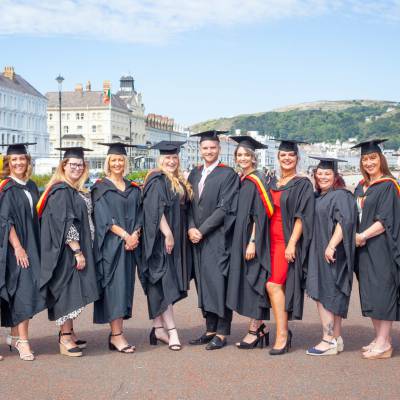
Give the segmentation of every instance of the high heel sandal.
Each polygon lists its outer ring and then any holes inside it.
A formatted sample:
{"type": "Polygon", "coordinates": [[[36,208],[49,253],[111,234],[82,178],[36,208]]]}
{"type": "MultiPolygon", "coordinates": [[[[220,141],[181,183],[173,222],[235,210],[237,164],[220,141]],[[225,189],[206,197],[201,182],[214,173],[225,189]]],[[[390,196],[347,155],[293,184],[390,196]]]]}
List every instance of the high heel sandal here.
{"type": "MultiPolygon", "coordinates": [[[[168,346],[170,350],[175,351],[180,351],[182,349],[182,345],[179,343],[175,344],[172,344],[168,346]]],[[[176,330],[176,327],[168,329],[167,328],[167,332],[169,332],[173,330],[176,330]]]]}
{"type": "Polygon", "coordinates": [[[293,336],[291,330],[289,330],[287,340],[285,345],[282,349],[278,349],[272,348],[269,352],[270,355],[282,355],[287,352],[289,352],[289,350],[291,347],[292,338],[293,336]]]}
{"type": "Polygon", "coordinates": [[[256,336],[256,338],[253,342],[249,343],[242,341],[241,342],[236,344],[237,348],[246,350],[249,349],[253,349],[257,347],[257,346],[262,349],[264,346],[268,347],[269,345],[269,332],[265,332],[264,330],[265,328],[265,324],[261,324],[257,331],[250,330],[249,329],[248,334],[256,336]]]}
{"type": "Polygon", "coordinates": [[[160,327],[153,327],[150,333],[149,337],[149,341],[150,345],[154,345],[153,346],[158,344],[158,340],[159,341],[163,343],[168,345],[170,343],[162,339],[157,337],[155,333],[156,331],[156,329],[164,329],[164,327],[162,326],[160,327]]]}
{"type": "Polygon", "coordinates": [[[120,333],[114,334],[110,333],[109,336],[108,346],[110,351],[117,351],[121,353],[127,354],[131,354],[135,353],[136,348],[132,345],[129,345],[129,344],[121,349],[120,349],[115,345],[111,342],[111,338],[116,336],[120,336],[124,333],[121,331],[120,333]],[[131,350],[133,351],[128,351],[131,350]]]}
{"type": "Polygon", "coordinates": [[[18,339],[16,342],[15,347],[17,350],[19,354],[20,359],[24,361],[34,361],[35,359],[35,358],[32,352],[26,353],[25,354],[21,353],[21,351],[19,347],[20,344],[29,344],[29,341],[25,339],[18,339]]]}
{"type": "MultiPolygon", "coordinates": [[[[59,344],[60,354],[71,357],[79,357],[83,355],[82,351],[81,350],[78,346],[73,347],[68,349],[66,345],[61,341],[62,336],[71,336],[71,332],[67,332],[65,333],[59,332],[59,344]]],[[[71,340],[71,343],[76,343],[71,340]]]]}
{"type": "MultiPolygon", "coordinates": [[[[87,341],[83,340],[78,340],[74,341],[77,346],[81,349],[85,349],[87,346],[87,341]]],[[[71,329],[71,333],[74,333],[74,331],[75,330],[71,329]]]]}
{"type": "Polygon", "coordinates": [[[7,335],[6,339],[6,343],[9,347],[10,352],[12,352],[13,343],[13,339],[16,342],[19,338],[19,336],[7,335]]]}

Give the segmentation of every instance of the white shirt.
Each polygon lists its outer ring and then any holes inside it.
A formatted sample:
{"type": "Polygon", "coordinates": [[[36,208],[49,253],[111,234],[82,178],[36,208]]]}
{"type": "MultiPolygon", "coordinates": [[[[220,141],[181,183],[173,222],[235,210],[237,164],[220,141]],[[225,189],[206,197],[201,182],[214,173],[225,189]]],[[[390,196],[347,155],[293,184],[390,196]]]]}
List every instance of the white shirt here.
{"type": "MultiPolygon", "coordinates": [[[[24,189],[25,194],[27,197],[30,205],[31,211],[32,217],[33,215],[33,201],[31,193],[27,190],[24,189]]],[[[26,186],[26,182],[17,178],[13,176],[11,178],[16,182],[21,185],[26,186]]]]}
{"type": "Polygon", "coordinates": [[[219,162],[218,158],[214,163],[207,167],[204,164],[202,172],[202,176],[200,180],[198,185],[199,197],[200,197],[204,188],[205,181],[208,175],[218,166],[219,162]]]}

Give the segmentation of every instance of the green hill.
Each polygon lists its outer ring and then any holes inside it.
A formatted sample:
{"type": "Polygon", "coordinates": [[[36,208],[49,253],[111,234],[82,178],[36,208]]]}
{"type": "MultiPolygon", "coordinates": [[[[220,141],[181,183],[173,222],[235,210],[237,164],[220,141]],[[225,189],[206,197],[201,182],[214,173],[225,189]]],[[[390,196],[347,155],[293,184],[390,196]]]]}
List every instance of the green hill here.
{"type": "Polygon", "coordinates": [[[359,140],[370,137],[387,137],[389,141],[385,148],[400,148],[400,103],[385,101],[359,100],[349,101],[325,101],[299,104],[278,109],[268,112],[235,116],[230,118],[224,118],[206,121],[191,126],[192,131],[197,132],[209,129],[218,129],[229,130],[232,134],[237,128],[243,132],[250,131],[258,131],[262,134],[279,138],[301,138],[313,142],[332,142],[338,140],[342,141],[356,136],[359,140]]]}

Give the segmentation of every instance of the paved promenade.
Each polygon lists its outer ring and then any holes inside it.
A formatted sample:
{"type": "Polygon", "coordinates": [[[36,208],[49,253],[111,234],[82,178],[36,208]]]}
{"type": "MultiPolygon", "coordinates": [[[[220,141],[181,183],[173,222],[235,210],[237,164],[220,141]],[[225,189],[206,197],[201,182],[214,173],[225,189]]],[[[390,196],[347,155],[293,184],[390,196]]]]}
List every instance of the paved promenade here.
{"type": "MultiPolygon", "coordinates": [[[[318,358],[305,355],[305,349],[320,339],[320,329],[315,306],[311,300],[306,300],[304,321],[290,323],[294,335],[292,352],[283,356],[271,358],[265,348],[246,351],[236,349],[232,344],[240,338],[247,328],[246,319],[235,316],[229,346],[219,351],[210,352],[201,347],[186,346],[179,352],[171,352],[166,345],[150,346],[148,340],[150,325],[147,315],[146,301],[141,288],[137,285],[134,303],[135,317],[126,323],[125,331],[129,340],[138,347],[135,355],[127,355],[110,352],[107,347],[108,326],[92,326],[92,308],[88,306],[76,324],[76,330],[81,338],[88,340],[89,344],[84,357],[75,359],[58,355],[57,328],[47,320],[47,316],[44,312],[34,319],[31,326],[32,345],[37,355],[37,360],[32,363],[20,361],[16,352],[9,353],[2,334],[0,352],[5,358],[0,364],[0,400],[50,400],[200,399],[327,399],[400,399],[400,357],[399,322],[395,326],[393,341],[396,350],[392,359],[371,361],[361,360],[359,348],[370,341],[373,333],[368,320],[360,317],[357,286],[355,288],[348,319],[344,325],[345,352],[337,356],[318,358]]],[[[189,297],[176,306],[176,318],[183,345],[203,332],[201,315],[196,306],[196,294],[193,288],[189,297]]]]}

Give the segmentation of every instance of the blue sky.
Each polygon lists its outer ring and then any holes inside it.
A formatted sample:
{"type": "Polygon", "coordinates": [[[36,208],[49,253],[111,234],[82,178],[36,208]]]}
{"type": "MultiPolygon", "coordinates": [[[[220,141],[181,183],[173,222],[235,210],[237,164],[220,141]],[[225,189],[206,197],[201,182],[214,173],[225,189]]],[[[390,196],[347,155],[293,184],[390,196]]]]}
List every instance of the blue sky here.
{"type": "Polygon", "coordinates": [[[208,119],[245,113],[265,111],[295,103],[320,100],[369,99],[400,101],[400,0],[386,1],[364,0],[250,0],[62,0],[56,1],[0,0],[0,66],[13,65],[16,71],[43,93],[57,89],[56,76],[60,73],[65,77],[64,88],[71,91],[75,84],[91,80],[93,90],[101,90],[102,80],[111,79],[113,92],[117,90],[120,76],[129,73],[134,76],[137,90],[142,93],[147,112],[167,115],[184,125],[208,119]]]}

